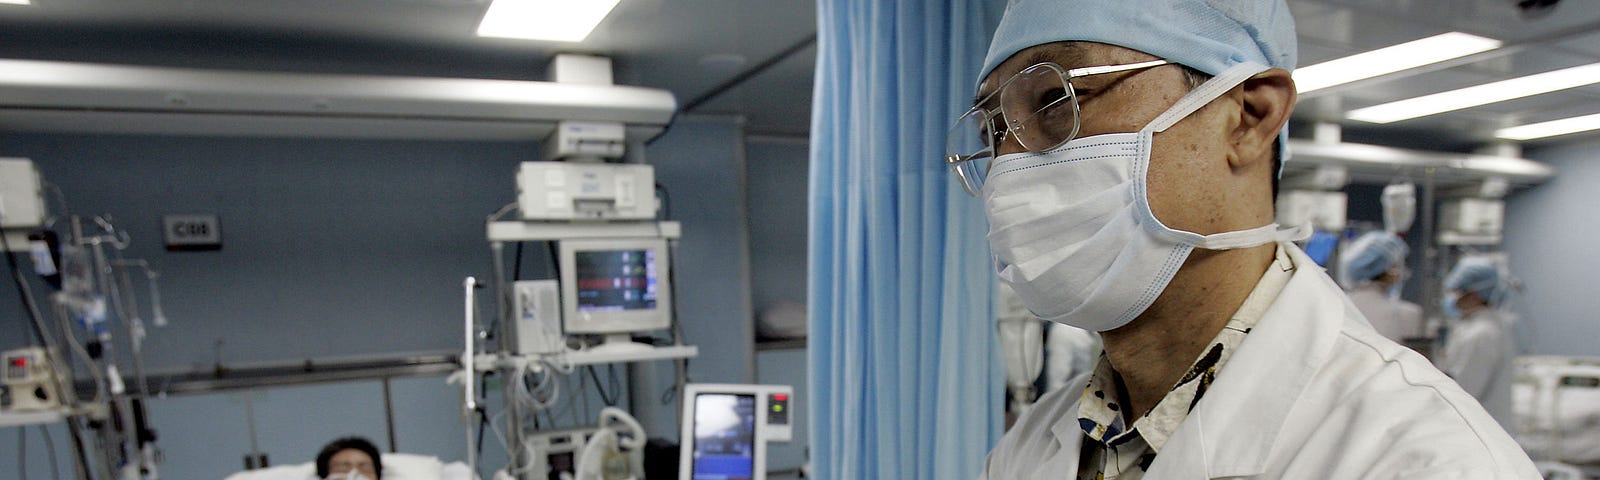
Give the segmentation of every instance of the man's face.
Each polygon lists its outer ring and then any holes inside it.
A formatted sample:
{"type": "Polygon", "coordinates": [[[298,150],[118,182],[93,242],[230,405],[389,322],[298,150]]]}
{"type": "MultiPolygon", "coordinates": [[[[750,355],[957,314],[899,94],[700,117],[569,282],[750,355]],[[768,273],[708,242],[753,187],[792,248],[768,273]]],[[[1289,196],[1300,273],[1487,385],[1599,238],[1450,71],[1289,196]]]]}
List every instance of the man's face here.
{"type": "MultiPolygon", "coordinates": [[[[1236,195],[1214,180],[1226,176],[1230,125],[1226,118],[1225,102],[1213,102],[1162,133],[1156,134],[1147,178],[1148,196],[1152,211],[1161,222],[1172,228],[1203,234],[1232,230],[1235,226],[1223,225],[1215,210],[1226,204],[1224,196],[1236,195]]],[[[1190,83],[1181,66],[1170,65],[1146,69],[1071,79],[1081,110],[1078,138],[1110,133],[1126,133],[1139,131],[1190,91],[1190,83]]],[[[1158,59],[1150,55],[1126,48],[1090,42],[1063,42],[1035,46],[1021,51],[997,67],[984,81],[977,98],[984,98],[1017,72],[1041,62],[1054,62],[1067,69],[1091,66],[1128,64],[1158,59]]],[[[1025,151],[1021,145],[1009,138],[996,149],[1000,155],[1025,151]]]]}
{"type": "Polygon", "coordinates": [[[331,457],[328,463],[330,476],[336,473],[347,473],[354,470],[368,479],[377,479],[377,466],[371,457],[358,449],[346,449],[340,451],[331,457]]]}

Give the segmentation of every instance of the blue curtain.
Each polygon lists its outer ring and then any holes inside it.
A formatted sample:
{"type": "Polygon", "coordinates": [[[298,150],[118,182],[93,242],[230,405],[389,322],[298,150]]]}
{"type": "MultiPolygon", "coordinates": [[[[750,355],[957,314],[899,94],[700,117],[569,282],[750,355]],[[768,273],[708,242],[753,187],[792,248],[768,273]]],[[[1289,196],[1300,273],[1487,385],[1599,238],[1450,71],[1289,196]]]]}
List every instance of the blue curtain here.
{"type": "Polygon", "coordinates": [[[809,368],[812,397],[811,460],[817,478],[825,480],[886,479],[975,479],[985,456],[1000,435],[1003,373],[997,350],[991,304],[993,281],[980,200],[966,195],[941,163],[947,127],[970,103],[974,80],[998,16],[998,2],[979,0],[819,0],[819,40],[812,125],[809,238],[809,368]]]}

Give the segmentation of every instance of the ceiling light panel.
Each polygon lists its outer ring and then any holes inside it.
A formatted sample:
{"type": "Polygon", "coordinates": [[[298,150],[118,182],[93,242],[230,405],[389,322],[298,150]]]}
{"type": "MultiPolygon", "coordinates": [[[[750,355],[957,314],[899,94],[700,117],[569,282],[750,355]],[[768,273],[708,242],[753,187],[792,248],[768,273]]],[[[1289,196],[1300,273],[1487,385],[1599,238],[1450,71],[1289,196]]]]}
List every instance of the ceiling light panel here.
{"type": "Polygon", "coordinates": [[[1600,64],[1589,64],[1470,87],[1353,110],[1347,114],[1347,118],[1364,122],[1384,124],[1552,92],[1593,84],[1600,83],[1600,64]]]}
{"type": "Polygon", "coordinates": [[[1334,86],[1433,64],[1495,49],[1502,45],[1500,41],[1459,32],[1450,32],[1300,68],[1292,73],[1300,94],[1334,86]]]}
{"type": "Polygon", "coordinates": [[[619,2],[619,0],[494,0],[487,10],[477,32],[479,36],[567,42],[581,42],[588,36],[619,2]]]}
{"type": "Polygon", "coordinates": [[[1537,123],[1500,129],[1495,134],[1497,138],[1512,140],[1528,140],[1569,134],[1595,130],[1600,130],[1600,114],[1582,116],[1537,123]]]}
{"type": "Polygon", "coordinates": [[[0,4],[23,5],[28,5],[32,2],[29,0],[0,0],[0,4]]]}

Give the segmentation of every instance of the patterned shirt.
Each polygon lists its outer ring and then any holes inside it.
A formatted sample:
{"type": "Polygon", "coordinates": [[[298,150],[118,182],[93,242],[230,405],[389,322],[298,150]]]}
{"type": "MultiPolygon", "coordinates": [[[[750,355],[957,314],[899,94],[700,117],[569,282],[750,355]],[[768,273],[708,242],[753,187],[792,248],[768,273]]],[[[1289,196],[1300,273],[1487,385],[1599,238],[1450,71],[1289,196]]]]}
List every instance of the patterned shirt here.
{"type": "Polygon", "coordinates": [[[1128,395],[1120,378],[1103,353],[1080,400],[1079,423],[1086,436],[1081,450],[1077,477],[1081,480],[1140,480],[1167,441],[1202,397],[1224,365],[1287,283],[1295,267],[1284,249],[1277,248],[1273,262],[1241,306],[1179,381],[1150,411],[1128,426],[1123,410],[1128,395]]]}

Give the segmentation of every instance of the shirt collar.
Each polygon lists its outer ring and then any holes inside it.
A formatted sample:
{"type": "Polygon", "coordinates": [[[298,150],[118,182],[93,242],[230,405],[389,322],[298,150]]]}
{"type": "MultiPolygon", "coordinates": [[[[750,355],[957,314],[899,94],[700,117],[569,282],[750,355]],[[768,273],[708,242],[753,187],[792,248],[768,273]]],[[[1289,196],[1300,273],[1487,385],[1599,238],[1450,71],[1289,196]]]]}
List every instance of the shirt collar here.
{"type": "Polygon", "coordinates": [[[1150,410],[1129,426],[1119,400],[1126,398],[1119,378],[1103,354],[1079,401],[1078,423],[1084,434],[1093,440],[1115,446],[1138,437],[1143,438],[1153,451],[1158,453],[1198,403],[1232,355],[1287,284],[1295,267],[1285,247],[1275,249],[1274,260],[1226,326],[1217,334],[1191,365],[1187,374],[1150,410]]]}

